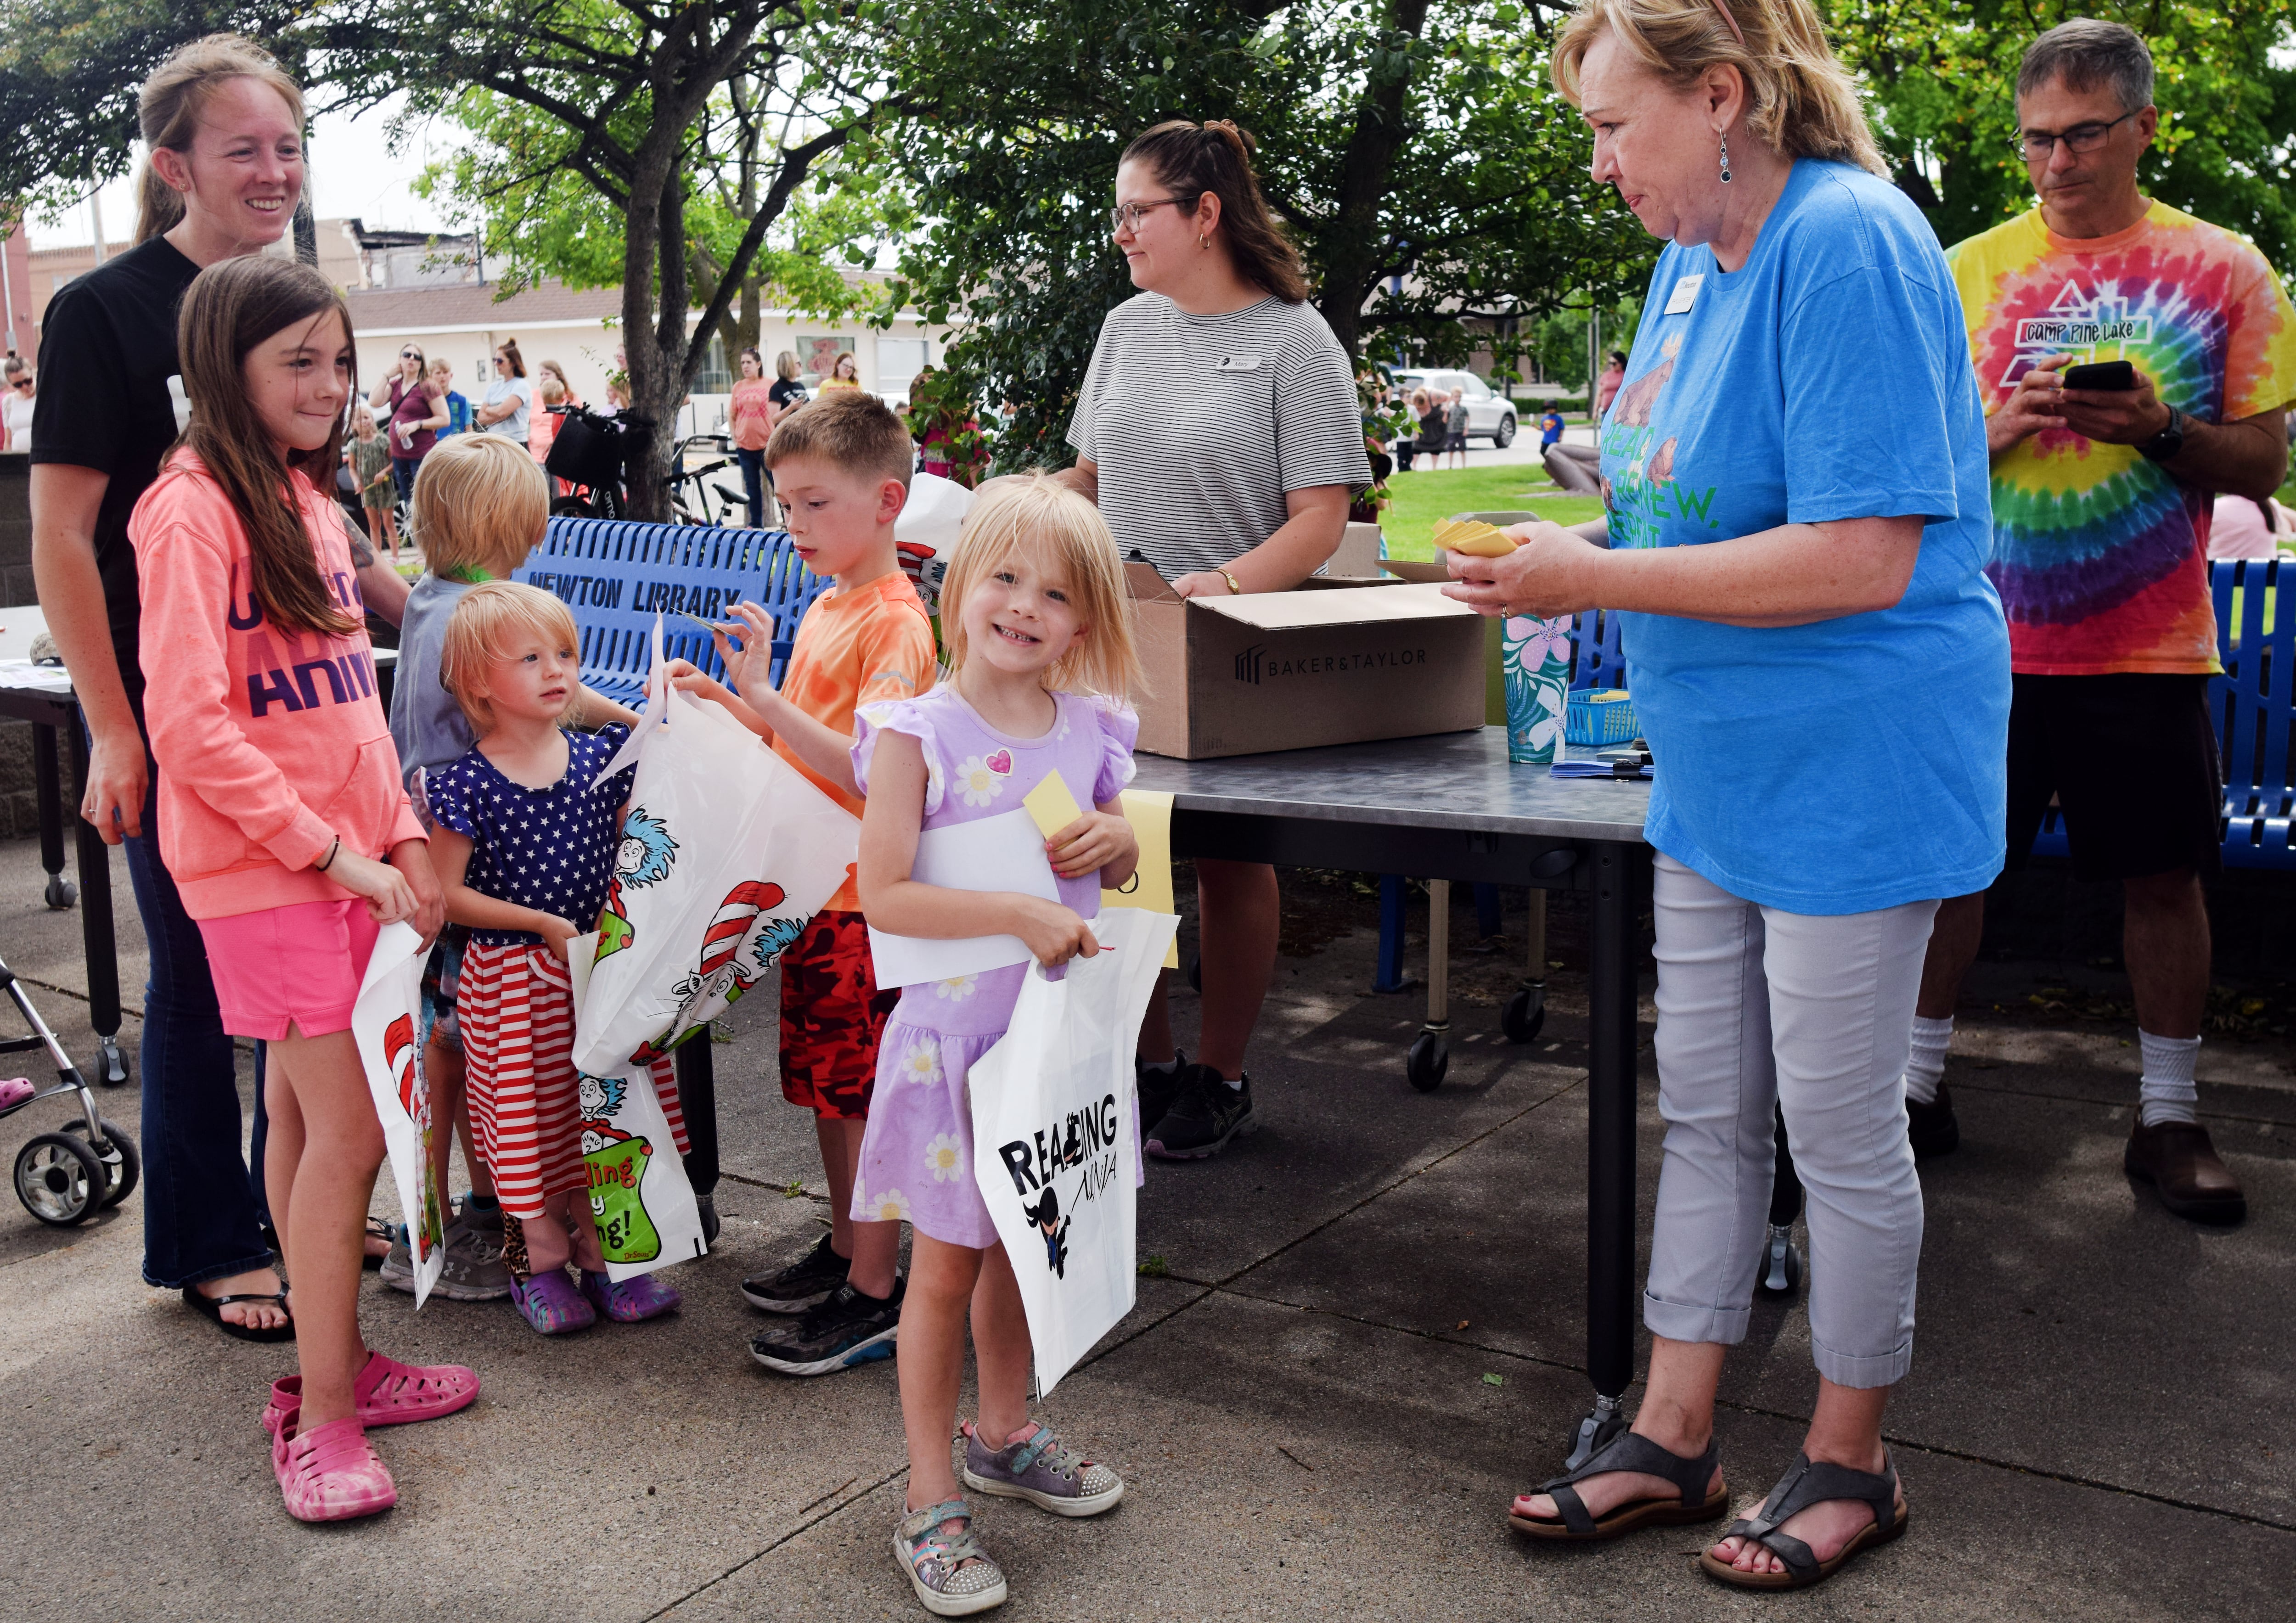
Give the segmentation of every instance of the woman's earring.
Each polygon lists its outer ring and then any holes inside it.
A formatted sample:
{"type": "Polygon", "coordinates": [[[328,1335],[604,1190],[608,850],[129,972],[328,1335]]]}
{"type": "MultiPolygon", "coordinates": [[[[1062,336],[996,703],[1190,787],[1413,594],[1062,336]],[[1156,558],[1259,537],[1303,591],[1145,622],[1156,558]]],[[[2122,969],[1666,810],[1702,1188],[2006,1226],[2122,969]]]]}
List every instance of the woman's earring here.
{"type": "Polygon", "coordinates": [[[1209,250],[1209,246],[1208,235],[1200,233],[1199,239],[1200,250],[1209,250]]]}
{"type": "Polygon", "coordinates": [[[1726,184],[1731,183],[1732,174],[1727,150],[1726,133],[1720,137],[1720,181],[1726,184]]]}

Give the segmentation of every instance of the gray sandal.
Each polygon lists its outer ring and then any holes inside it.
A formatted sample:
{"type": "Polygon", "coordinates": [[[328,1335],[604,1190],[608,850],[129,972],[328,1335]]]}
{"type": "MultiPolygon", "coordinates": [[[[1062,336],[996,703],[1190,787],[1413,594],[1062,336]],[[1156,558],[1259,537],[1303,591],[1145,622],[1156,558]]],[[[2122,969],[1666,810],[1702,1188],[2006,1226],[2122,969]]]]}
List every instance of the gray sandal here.
{"type": "Polygon", "coordinates": [[[924,1607],[938,1617],[967,1616],[1002,1605],[1008,1596],[1005,1577],[982,1548],[964,1499],[947,1500],[906,1515],[897,1524],[891,1545],[894,1556],[924,1607]],[[945,1522],[964,1520],[964,1530],[953,1534],[943,1530],[945,1522]]]}
{"type": "Polygon", "coordinates": [[[1718,1485],[1710,1494],[1705,1487],[1716,1471],[1719,1452],[1714,1442],[1696,1458],[1677,1455],[1636,1433],[1622,1432],[1575,1471],[1543,1482],[1533,1492],[1552,1495],[1561,1513],[1560,1521],[1510,1512],[1511,1526],[1535,1538],[1575,1542],[1606,1541],[1645,1525],[1680,1525],[1710,1521],[1726,1512],[1728,1498],[1726,1484],[1718,1485]],[[1591,1476],[1620,1471],[1653,1475],[1677,1487],[1679,1498],[1652,1497],[1627,1501],[1598,1519],[1591,1515],[1572,1485],[1591,1476]]]}
{"type": "Polygon", "coordinates": [[[1766,1589],[1792,1589],[1810,1586],[1825,1578],[1860,1550],[1893,1540],[1904,1534],[1910,1517],[1898,1507],[1898,1480],[1892,1458],[1885,1448],[1885,1466],[1881,1473],[1867,1472],[1829,1463],[1814,1463],[1799,1454],[1793,1466],[1768,1495],[1756,1516],[1734,1521],[1723,1537],[1751,1539],[1767,1549],[1786,1565],[1786,1573],[1747,1572],[1717,1558],[1710,1550],[1701,1553],[1697,1563],[1711,1577],[1734,1586],[1766,1589]],[[1876,1520],[1853,1537],[1833,1559],[1819,1563],[1805,1541],[1775,1530],[1786,1521],[1811,1505],[1833,1500],[1858,1501],[1871,1505],[1876,1520]]]}

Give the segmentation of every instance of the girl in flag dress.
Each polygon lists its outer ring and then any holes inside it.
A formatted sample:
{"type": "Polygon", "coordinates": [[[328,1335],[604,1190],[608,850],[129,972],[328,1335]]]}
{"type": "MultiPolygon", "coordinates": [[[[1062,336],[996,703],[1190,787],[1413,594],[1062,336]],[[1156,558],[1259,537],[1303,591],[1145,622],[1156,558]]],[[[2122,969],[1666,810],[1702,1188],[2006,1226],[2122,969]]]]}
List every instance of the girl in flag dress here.
{"type": "MultiPolygon", "coordinates": [[[[610,1282],[592,1217],[581,1135],[581,1078],[571,1060],[576,1019],[567,960],[569,939],[590,928],[614,884],[634,768],[602,775],[629,734],[620,724],[588,734],[566,728],[580,698],[577,627],[562,602],[525,584],[491,582],[471,588],[455,606],[445,635],[440,678],[472,723],[476,746],[428,779],[434,847],[450,919],[472,930],[456,995],[472,1127],[502,1203],[513,1301],[534,1330],[548,1336],[589,1326],[600,1313],[622,1323],[648,1319],[677,1307],[680,1294],[652,1275],[610,1282]]],[[[669,1061],[655,1059],[650,1074],[681,1155],[688,1146],[669,1061]]]]}

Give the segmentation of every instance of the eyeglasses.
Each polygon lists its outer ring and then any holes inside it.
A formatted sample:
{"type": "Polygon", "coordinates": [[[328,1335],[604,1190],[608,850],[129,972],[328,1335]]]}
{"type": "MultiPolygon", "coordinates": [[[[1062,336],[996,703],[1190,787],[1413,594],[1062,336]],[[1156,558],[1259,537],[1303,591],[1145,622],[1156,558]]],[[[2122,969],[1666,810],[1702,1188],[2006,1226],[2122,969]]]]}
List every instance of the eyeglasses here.
{"type": "Polygon", "coordinates": [[[11,386],[14,389],[29,391],[35,388],[34,381],[28,378],[15,380],[11,386]]]}
{"type": "Polygon", "coordinates": [[[402,360],[411,358],[419,359],[422,358],[420,351],[411,348],[401,350],[399,357],[402,360]]]}
{"type": "Polygon", "coordinates": [[[2059,132],[2032,129],[2021,130],[2013,139],[2017,149],[2030,160],[2046,160],[2060,140],[2074,153],[2087,153],[2102,146],[2112,129],[2145,110],[2140,107],[2125,113],[2120,118],[2107,122],[2086,122],[2059,132]]]}
{"type": "Polygon", "coordinates": [[[1193,206],[1189,201],[1177,198],[1164,199],[1124,204],[1111,209],[1109,218],[1112,230],[1136,230],[1142,217],[1157,208],[1167,206],[1193,206]]]}

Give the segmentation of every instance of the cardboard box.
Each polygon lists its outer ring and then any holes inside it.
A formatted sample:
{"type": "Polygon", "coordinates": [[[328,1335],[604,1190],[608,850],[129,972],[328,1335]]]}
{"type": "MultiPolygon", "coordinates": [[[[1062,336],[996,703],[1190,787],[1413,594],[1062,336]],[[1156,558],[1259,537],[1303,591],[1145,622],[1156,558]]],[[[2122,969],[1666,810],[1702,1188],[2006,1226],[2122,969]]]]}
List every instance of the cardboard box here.
{"type": "Polygon", "coordinates": [[[1377,579],[1382,566],[1381,553],[1382,535],[1377,523],[1349,522],[1340,545],[1330,560],[1317,570],[1318,576],[1330,578],[1377,579]]]}
{"type": "Polygon", "coordinates": [[[1314,578],[1292,592],[1182,600],[1148,564],[1127,565],[1148,690],[1139,699],[1141,750],[1196,759],[1475,729],[1485,723],[1484,633],[1480,617],[1430,586],[1314,578]]]}

